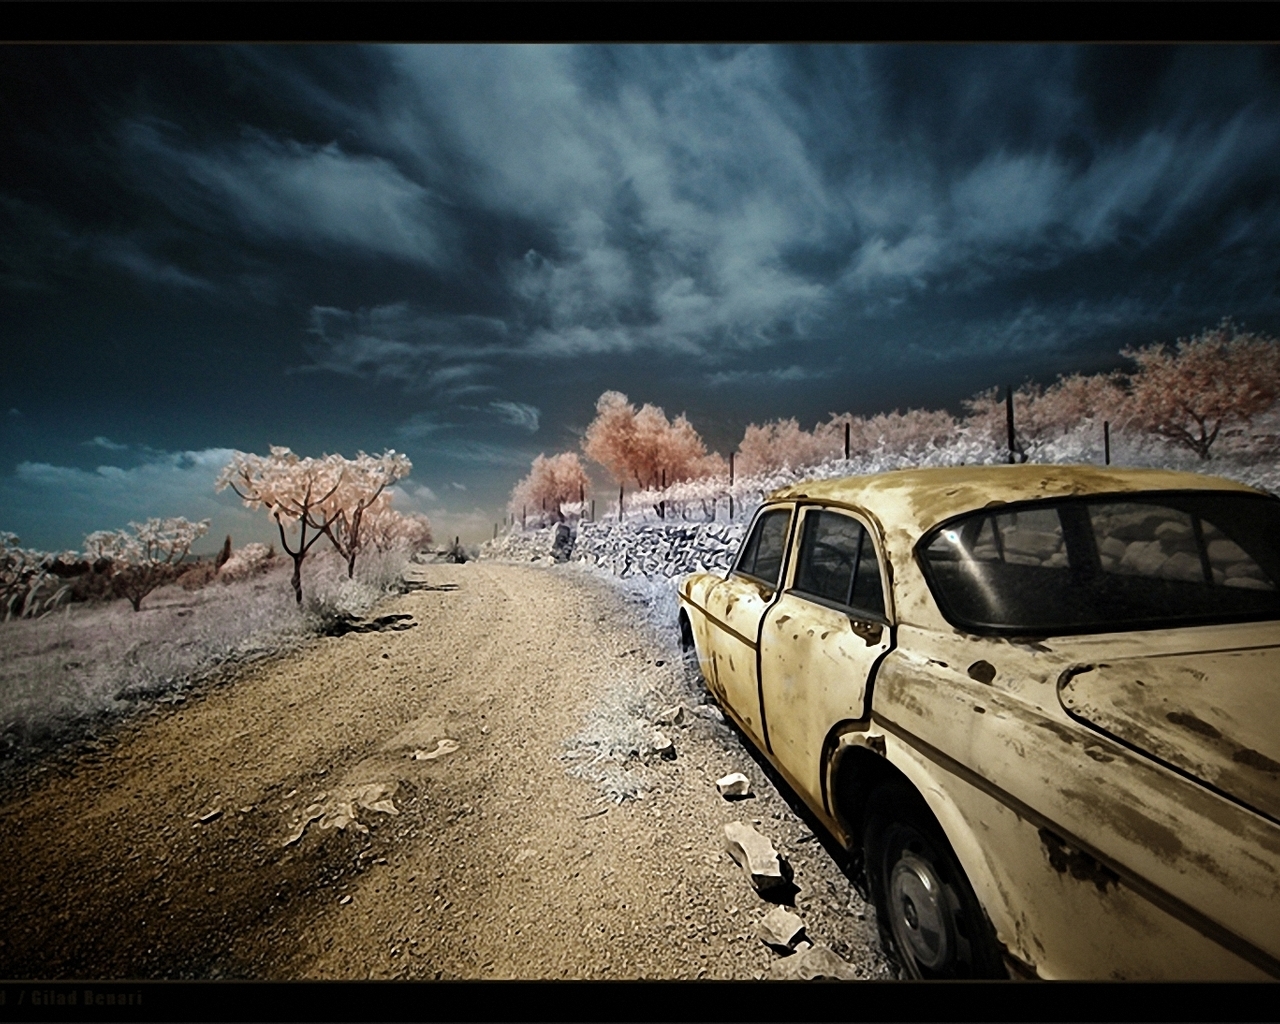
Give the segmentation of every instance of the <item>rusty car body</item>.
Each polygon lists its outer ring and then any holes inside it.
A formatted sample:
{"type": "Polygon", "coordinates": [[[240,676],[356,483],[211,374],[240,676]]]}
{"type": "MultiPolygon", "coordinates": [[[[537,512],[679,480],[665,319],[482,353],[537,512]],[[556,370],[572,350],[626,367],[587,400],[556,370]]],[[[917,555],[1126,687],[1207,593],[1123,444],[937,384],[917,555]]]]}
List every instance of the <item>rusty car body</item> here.
{"type": "Polygon", "coordinates": [[[1280,499],[1229,480],[1171,471],[1022,465],[922,469],[793,485],[773,493],[756,512],[732,571],[692,573],[678,581],[681,633],[725,711],[864,872],[885,947],[911,977],[1016,977],[1108,979],[1275,979],[1280,971],[1280,499]]]}

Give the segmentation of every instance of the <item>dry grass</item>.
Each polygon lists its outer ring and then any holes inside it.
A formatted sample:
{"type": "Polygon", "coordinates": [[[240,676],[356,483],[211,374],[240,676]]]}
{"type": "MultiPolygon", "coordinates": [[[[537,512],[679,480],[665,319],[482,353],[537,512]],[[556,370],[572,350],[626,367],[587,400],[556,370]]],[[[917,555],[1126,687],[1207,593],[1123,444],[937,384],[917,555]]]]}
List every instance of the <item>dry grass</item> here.
{"type": "Polygon", "coordinates": [[[370,554],[357,564],[356,579],[346,579],[345,564],[327,552],[308,559],[303,568],[304,604],[297,606],[289,581],[292,568],[288,560],[277,560],[265,572],[228,584],[215,582],[193,591],[178,583],[153,591],[136,614],[125,600],[76,604],[39,619],[0,623],[0,759],[16,760],[94,726],[97,722],[159,702],[180,702],[186,689],[226,668],[291,650],[341,616],[364,616],[384,595],[397,589],[407,556],[370,554]]]}

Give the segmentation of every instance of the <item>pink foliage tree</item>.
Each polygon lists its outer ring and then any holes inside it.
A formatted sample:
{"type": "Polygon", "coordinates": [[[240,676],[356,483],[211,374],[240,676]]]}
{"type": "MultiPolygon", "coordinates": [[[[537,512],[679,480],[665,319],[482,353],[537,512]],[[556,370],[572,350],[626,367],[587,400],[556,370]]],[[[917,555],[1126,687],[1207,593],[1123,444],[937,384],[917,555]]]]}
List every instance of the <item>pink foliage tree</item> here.
{"type": "Polygon", "coordinates": [[[418,552],[430,546],[433,540],[432,528],[428,517],[420,513],[401,513],[387,505],[371,507],[365,514],[364,527],[367,542],[372,544],[377,551],[384,552],[399,549],[418,552]]]}
{"type": "Polygon", "coordinates": [[[372,456],[360,451],[354,460],[341,459],[340,482],[336,490],[318,505],[311,526],[322,529],[347,563],[349,578],[353,578],[355,561],[364,541],[363,523],[371,513],[390,512],[391,495],[385,490],[399,480],[409,475],[413,467],[406,455],[389,450],[380,456],[372,456]]]}
{"type": "Polygon", "coordinates": [[[85,536],[84,551],[90,560],[108,559],[111,563],[111,578],[113,591],[129,600],[134,612],[140,611],[141,601],[155,588],[178,577],[180,565],[188,555],[193,542],[209,530],[210,520],[192,523],[182,517],[164,519],[152,518],[143,523],[129,523],[132,534],[125,531],[98,531],[85,536]]]}
{"type": "Polygon", "coordinates": [[[683,414],[670,422],[661,408],[646,403],[639,411],[620,392],[608,391],[601,395],[597,403],[597,416],[588,427],[583,442],[583,449],[587,456],[607,469],[619,484],[633,481],[639,489],[650,489],[715,471],[718,462],[709,457],[704,442],[683,414]]]}
{"type": "Polygon", "coordinates": [[[851,423],[850,436],[851,454],[871,452],[877,449],[896,454],[911,454],[933,445],[940,444],[954,436],[956,429],[955,417],[942,410],[907,409],[906,413],[895,411],[876,414],[870,417],[833,416],[821,429],[834,441],[838,436],[842,451],[844,422],[851,423]]]}
{"type": "Polygon", "coordinates": [[[564,519],[561,509],[562,504],[580,501],[590,489],[590,480],[576,453],[566,452],[548,458],[543,453],[536,457],[527,476],[517,483],[511,494],[508,507],[515,515],[521,515],[525,509],[534,509],[540,514],[547,511],[558,522],[564,519]]]}
{"type": "Polygon", "coordinates": [[[1193,450],[1202,460],[1209,460],[1211,448],[1225,425],[1250,422],[1251,418],[1273,406],[1280,396],[1280,348],[1274,339],[1240,330],[1226,319],[1217,326],[1188,339],[1179,339],[1173,347],[1157,344],[1135,349],[1124,349],[1121,354],[1138,365],[1130,376],[1126,422],[1193,450]]]}
{"type": "Polygon", "coordinates": [[[803,430],[795,418],[767,422],[762,425],[751,423],[745,429],[743,437],[738,446],[734,468],[744,476],[764,474],[787,468],[796,469],[818,463],[841,452],[843,441],[842,426],[838,442],[833,431],[820,426],[811,432],[803,430]]]}
{"type": "Polygon", "coordinates": [[[294,561],[293,585],[297,601],[301,603],[301,564],[319,536],[327,536],[347,565],[349,577],[353,577],[356,558],[363,544],[365,517],[390,504],[386,488],[409,474],[413,466],[407,457],[390,449],[379,457],[359,452],[355,460],[335,454],[316,458],[301,458],[286,447],[272,446],[268,457],[238,452],[220,474],[215,488],[220,491],[229,486],[250,508],[265,507],[276,521],[284,549],[294,561]],[[290,547],[285,524],[296,525],[299,531],[297,547],[290,547]],[[308,540],[308,527],[315,532],[308,540]]]}

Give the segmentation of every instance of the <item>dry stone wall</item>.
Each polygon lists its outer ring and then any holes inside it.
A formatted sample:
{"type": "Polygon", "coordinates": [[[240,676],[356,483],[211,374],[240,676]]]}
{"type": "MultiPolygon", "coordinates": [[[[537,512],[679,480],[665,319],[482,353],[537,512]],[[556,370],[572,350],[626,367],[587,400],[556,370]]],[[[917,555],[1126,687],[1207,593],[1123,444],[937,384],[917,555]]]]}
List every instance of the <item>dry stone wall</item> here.
{"type": "Polygon", "coordinates": [[[620,577],[638,575],[669,578],[689,572],[727,569],[735,556],[746,528],[747,523],[687,523],[581,522],[570,526],[570,545],[560,544],[561,551],[556,553],[556,527],[508,533],[481,546],[480,558],[549,562],[570,560],[600,567],[620,577]]]}
{"type": "Polygon", "coordinates": [[[746,527],[745,523],[700,523],[644,524],[600,522],[588,522],[580,525],[572,556],[573,560],[602,567],[621,577],[636,575],[673,577],[687,572],[728,569],[736,553],[746,527]]]}

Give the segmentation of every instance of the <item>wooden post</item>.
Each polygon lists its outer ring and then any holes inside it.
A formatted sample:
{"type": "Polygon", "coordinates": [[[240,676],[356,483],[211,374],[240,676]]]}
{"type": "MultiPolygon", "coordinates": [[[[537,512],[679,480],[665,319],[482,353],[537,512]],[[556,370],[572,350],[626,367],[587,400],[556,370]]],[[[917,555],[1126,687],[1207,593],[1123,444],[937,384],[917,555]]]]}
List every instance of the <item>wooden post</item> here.
{"type": "Polygon", "coordinates": [[[735,453],[731,451],[729,458],[729,512],[728,517],[730,522],[732,522],[734,514],[733,495],[732,490],[734,482],[734,467],[735,453]]]}
{"type": "Polygon", "coordinates": [[[1013,395],[1011,386],[1006,385],[1006,412],[1008,443],[1008,463],[1012,465],[1015,461],[1015,433],[1014,416],[1013,395]]]}
{"type": "Polygon", "coordinates": [[[621,523],[623,519],[624,485],[620,484],[619,495],[619,522],[621,523]]]}
{"type": "Polygon", "coordinates": [[[595,520],[595,499],[593,499],[591,503],[591,521],[594,522],[595,520]]]}
{"type": "Polygon", "coordinates": [[[663,468],[661,472],[661,486],[663,493],[663,497],[660,503],[659,510],[660,518],[665,520],[665,491],[666,487],[665,478],[665,468],[663,468]]]}
{"type": "Polygon", "coordinates": [[[498,525],[496,522],[494,525],[493,539],[496,541],[498,530],[498,525]]]}
{"type": "Polygon", "coordinates": [[[850,457],[850,446],[851,424],[846,421],[844,433],[844,458],[847,462],[850,457]]]}
{"type": "Polygon", "coordinates": [[[1110,452],[1110,438],[1109,421],[1104,421],[1104,464],[1109,466],[1111,461],[1110,452]]]}
{"type": "Polygon", "coordinates": [[[522,531],[526,528],[527,522],[527,504],[522,507],[522,531]]]}

